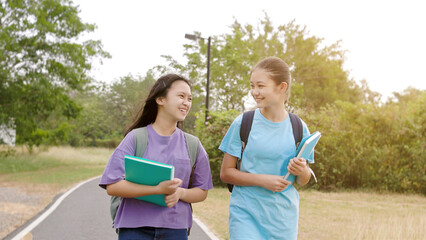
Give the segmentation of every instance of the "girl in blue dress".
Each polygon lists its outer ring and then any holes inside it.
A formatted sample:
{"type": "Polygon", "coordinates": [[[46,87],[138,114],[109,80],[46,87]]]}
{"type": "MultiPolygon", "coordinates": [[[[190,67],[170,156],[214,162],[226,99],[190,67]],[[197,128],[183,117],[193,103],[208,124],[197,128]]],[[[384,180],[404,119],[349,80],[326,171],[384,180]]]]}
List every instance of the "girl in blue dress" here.
{"type": "MultiPolygon", "coordinates": [[[[300,185],[307,184],[311,175],[306,160],[294,158],[296,154],[296,148],[291,124],[288,113],[285,108],[285,104],[289,97],[291,77],[288,65],[281,59],[274,57],[268,57],[257,64],[252,70],[250,79],[251,93],[257,104],[250,133],[247,144],[243,154],[240,169],[235,168],[237,161],[241,156],[241,147],[240,130],[242,115],[238,116],[231,125],[219,148],[224,154],[220,176],[223,182],[235,184],[231,195],[229,211],[229,228],[230,240],[289,239],[297,239],[298,228],[299,196],[293,185],[294,181],[300,185]],[[283,177],[288,171],[292,174],[286,181],[283,177]]],[[[304,138],[310,134],[306,125],[302,120],[304,138]]],[[[311,154],[310,159],[314,160],[311,154]]]]}

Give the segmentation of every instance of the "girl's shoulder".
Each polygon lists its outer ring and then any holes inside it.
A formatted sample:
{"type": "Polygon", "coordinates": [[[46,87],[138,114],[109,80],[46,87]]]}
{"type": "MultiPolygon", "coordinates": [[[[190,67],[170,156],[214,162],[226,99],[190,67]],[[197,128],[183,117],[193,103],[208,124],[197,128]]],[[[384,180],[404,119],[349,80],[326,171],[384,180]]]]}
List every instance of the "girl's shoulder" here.
{"type": "Polygon", "coordinates": [[[241,125],[242,120],[243,116],[244,113],[242,113],[239,115],[234,119],[232,124],[241,125]]]}
{"type": "Polygon", "coordinates": [[[117,147],[117,149],[119,149],[123,150],[127,152],[129,151],[129,152],[133,151],[134,147],[135,140],[134,139],[134,134],[133,130],[128,133],[127,133],[123,139],[117,147]]]}

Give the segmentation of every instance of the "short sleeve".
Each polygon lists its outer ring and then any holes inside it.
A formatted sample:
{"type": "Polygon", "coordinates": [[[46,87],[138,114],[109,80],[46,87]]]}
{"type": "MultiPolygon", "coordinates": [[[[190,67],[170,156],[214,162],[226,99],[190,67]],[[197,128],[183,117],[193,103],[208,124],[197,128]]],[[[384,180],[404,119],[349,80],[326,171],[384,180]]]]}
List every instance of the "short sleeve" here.
{"type": "Polygon", "coordinates": [[[208,190],[213,188],[212,178],[211,171],[209,163],[209,159],[207,153],[202,145],[200,143],[200,147],[197,159],[196,158],[195,168],[192,177],[192,182],[191,187],[197,187],[204,190],[208,190]]]}
{"type": "Polygon", "coordinates": [[[124,179],[124,155],[134,155],[135,153],[134,133],[132,132],[128,133],[119,145],[115,150],[111,156],[107,164],[100,181],[99,186],[106,189],[106,185],[110,184],[115,183],[124,179]]]}
{"type": "Polygon", "coordinates": [[[240,131],[242,118],[242,114],[235,119],[229,128],[219,147],[219,148],[222,152],[227,153],[235,157],[240,158],[241,156],[241,151],[242,147],[240,135],[240,131]]]}

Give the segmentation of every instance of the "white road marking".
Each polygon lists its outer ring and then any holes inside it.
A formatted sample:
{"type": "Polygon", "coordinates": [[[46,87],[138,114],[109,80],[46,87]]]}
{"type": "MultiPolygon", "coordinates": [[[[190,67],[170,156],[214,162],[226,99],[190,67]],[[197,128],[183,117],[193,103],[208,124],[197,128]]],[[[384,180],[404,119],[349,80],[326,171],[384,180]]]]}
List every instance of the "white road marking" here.
{"type": "MultiPolygon", "coordinates": [[[[78,184],[69,190],[61,196],[53,203],[49,209],[48,209],[41,215],[25,228],[14,237],[13,236],[12,240],[24,240],[24,237],[28,236],[27,235],[27,234],[31,234],[30,232],[45,219],[55,210],[66,197],[81,186],[97,178],[100,178],[100,176],[97,176],[82,182],[78,184]]],[[[200,221],[196,216],[193,216],[193,220],[195,221],[211,240],[219,240],[208,228],[205,224],[200,221]]]]}
{"type": "Polygon", "coordinates": [[[210,231],[206,225],[202,222],[194,215],[193,214],[193,219],[197,224],[206,234],[211,240],[219,240],[219,238],[218,238],[210,231]]]}
{"type": "Polygon", "coordinates": [[[60,204],[66,197],[78,188],[84,184],[93,180],[97,178],[101,178],[98,176],[93,178],[92,178],[78,184],[69,190],[56,200],[49,209],[48,209],[41,215],[35,220],[25,228],[13,238],[11,239],[14,240],[21,240],[29,233],[39,224],[51,214],[60,204]]]}

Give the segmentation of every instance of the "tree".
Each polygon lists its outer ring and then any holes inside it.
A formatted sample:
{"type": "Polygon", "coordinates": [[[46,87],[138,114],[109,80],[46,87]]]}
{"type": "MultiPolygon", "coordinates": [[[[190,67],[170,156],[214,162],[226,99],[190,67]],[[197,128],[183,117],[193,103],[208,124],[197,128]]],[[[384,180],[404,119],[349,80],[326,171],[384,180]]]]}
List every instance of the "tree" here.
{"type": "MultiPolygon", "coordinates": [[[[249,24],[244,26],[236,20],[231,27],[231,33],[212,37],[211,56],[211,78],[210,82],[213,110],[228,110],[232,109],[243,110],[246,99],[250,89],[249,82],[250,70],[258,61],[268,56],[276,56],[286,61],[290,66],[292,77],[292,95],[290,102],[290,107],[315,109],[338,100],[355,102],[363,100],[363,89],[352,80],[348,78],[348,74],[343,68],[345,50],[341,49],[339,41],[329,46],[324,46],[323,39],[310,35],[306,28],[298,25],[294,21],[274,28],[267,14],[257,28],[249,24]]],[[[202,40],[184,45],[187,61],[186,65],[179,63],[170,56],[165,56],[170,68],[187,74],[196,84],[198,89],[205,89],[205,82],[207,43],[202,40]]],[[[197,97],[201,97],[204,93],[199,90],[197,97]]]]}
{"type": "Polygon", "coordinates": [[[76,117],[81,109],[72,98],[76,91],[81,91],[91,80],[87,74],[91,67],[91,61],[95,58],[109,57],[108,53],[103,51],[101,42],[92,40],[82,41],[78,38],[85,33],[94,31],[95,25],[83,23],[78,15],[79,11],[69,0],[0,0],[0,104],[1,108],[0,115],[0,123],[15,123],[18,143],[25,143],[31,146],[38,143],[40,138],[47,137],[39,133],[41,124],[49,118],[53,112],[59,112],[63,116],[70,118],[76,117]]]}
{"type": "Polygon", "coordinates": [[[145,103],[144,101],[147,97],[151,88],[155,82],[155,78],[152,71],[148,71],[146,77],[138,76],[133,76],[129,75],[121,78],[117,81],[111,84],[110,89],[105,94],[104,110],[111,117],[111,125],[115,127],[115,131],[119,131],[122,135],[127,129],[127,128],[136,117],[139,111],[145,103]]]}
{"type": "Polygon", "coordinates": [[[145,77],[129,75],[121,78],[110,84],[103,83],[99,84],[92,84],[87,91],[77,93],[75,102],[83,108],[77,118],[68,120],[64,117],[56,116],[54,120],[45,122],[48,125],[59,127],[61,122],[67,122],[70,130],[68,136],[62,143],[70,144],[73,146],[92,146],[115,147],[122,140],[123,134],[132,121],[136,116],[155,81],[151,71],[149,71],[145,77]]]}

